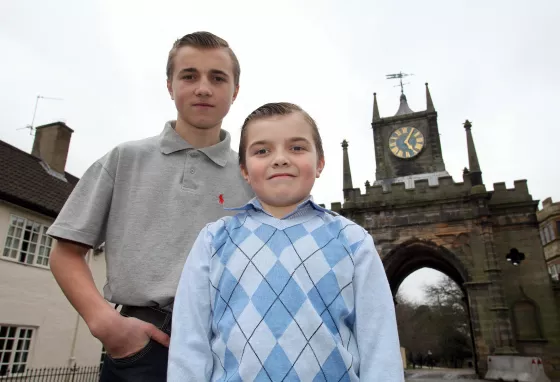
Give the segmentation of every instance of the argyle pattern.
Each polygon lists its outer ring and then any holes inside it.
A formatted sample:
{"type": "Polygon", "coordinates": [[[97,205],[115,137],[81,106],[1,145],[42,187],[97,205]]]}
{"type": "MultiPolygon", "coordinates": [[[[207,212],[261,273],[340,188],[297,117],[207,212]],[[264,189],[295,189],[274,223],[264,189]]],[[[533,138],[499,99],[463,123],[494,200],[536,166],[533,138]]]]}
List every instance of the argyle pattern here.
{"type": "Polygon", "coordinates": [[[350,381],[349,369],[359,364],[357,357],[357,345],[353,329],[355,320],[353,279],[354,275],[354,253],[368,234],[365,230],[347,219],[320,212],[297,224],[279,228],[256,219],[249,211],[227,218],[207,226],[211,237],[212,256],[210,262],[212,349],[214,360],[213,381],[350,381]]]}

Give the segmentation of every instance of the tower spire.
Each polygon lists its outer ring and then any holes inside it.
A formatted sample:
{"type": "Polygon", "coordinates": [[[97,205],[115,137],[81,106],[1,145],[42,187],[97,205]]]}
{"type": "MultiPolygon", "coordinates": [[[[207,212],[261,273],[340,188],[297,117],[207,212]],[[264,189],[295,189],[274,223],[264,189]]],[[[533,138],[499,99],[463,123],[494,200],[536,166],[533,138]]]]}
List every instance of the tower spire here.
{"type": "Polygon", "coordinates": [[[425,109],[429,112],[434,112],[435,110],[431,96],[428,85],[428,83],[425,83],[426,89],[426,97],[427,109],[425,109]]]}
{"type": "Polygon", "coordinates": [[[342,143],[343,153],[343,188],[344,200],[347,200],[350,192],[353,188],[351,171],[350,167],[348,151],[348,142],[344,139],[342,143]]]}
{"type": "Polygon", "coordinates": [[[464,124],[464,127],[466,131],[467,140],[467,144],[469,163],[469,174],[471,181],[472,186],[482,185],[482,174],[479,163],[472,134],[471,129],[472,125],[470,121],[466,120],[464,124]]]}
{"type": "Polygon", "coordinates": [[[380,117],[377,100],[376,93],[374,93],[374,97],[373,112],[373,116],[372,121],[375,121],[380,119],[380,117]]]}
{"type": "Polygon", "coordinates": [[[396,116],[414,113],[415,112],[411,110],[407,102],[407,99],[404,93],[402,93],[400,97],[400,105],[398,110],[396,114],[394,115],[396,116]]]}

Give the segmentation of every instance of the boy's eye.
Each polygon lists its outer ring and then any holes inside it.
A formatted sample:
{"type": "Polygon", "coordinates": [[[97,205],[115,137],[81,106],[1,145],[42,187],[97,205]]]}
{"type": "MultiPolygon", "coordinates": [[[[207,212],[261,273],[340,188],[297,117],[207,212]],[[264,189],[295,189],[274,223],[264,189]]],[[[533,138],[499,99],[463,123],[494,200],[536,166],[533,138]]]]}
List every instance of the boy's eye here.
{"type": "Polygon", "coordinates": [[[188,80],[192,80],[194,77],[194,75],[185,75],[183,78],[183,79],[188,80]]]}
{"type": "Polygon", "coordinates": [[[262,148],[255,151],[256,156],[257,155],[263,155],[267,153],[269,151],[265,148],[262,148]]]}
{"type": "Polygon", "coordinates": [[[304,151],[305,149],[304,147],[300,146],[293,146],[292,149],[294,151],[304,151]]]}
{"type": "Polygon", "coordinates": [[[215,80],[218,82],[224,82],[227,80],[223,77],[215,77],[215,80]]]}

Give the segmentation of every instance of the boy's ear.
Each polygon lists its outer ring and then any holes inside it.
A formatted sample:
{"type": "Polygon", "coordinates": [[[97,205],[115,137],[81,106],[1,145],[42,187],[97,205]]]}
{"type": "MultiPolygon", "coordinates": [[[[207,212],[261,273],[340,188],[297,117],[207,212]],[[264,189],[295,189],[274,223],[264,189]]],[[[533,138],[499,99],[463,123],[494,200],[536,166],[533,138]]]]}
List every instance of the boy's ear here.
{"type": "Polygon", "coordinates": [[[316,178],[319,178],[323,170],[325,165],[325,161],[324,157],[318,160],[317,165],[316,178]]]}
{"type": "Polygon", "coordinates": [[[243,177],[247,182],[249,185],[250,183],[250,182],[248,174],[245,167],[241,163],[240,166],[240,170],[243,177]]]}
{"type": "Polygon", "coordinates": [[[234,101],[235,102],[236,99],[239,91],[239,85],[235,86],[235,87],[232,100],[232,105],[234,101]]]}
{"type": "Polygon", "coordinates": [[[168,79],[166,82],[168,91],[170,96],[173,101],[174,99],[172,85],[172,81],[168,79]]]}

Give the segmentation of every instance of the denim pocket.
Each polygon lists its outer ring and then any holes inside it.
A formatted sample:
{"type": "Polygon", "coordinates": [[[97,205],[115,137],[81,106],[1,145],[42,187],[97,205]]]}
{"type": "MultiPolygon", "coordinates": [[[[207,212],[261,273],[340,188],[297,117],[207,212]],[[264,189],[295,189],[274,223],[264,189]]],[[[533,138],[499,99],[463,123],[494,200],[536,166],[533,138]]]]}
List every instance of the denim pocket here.
{"type": "Polygon", "coordinates": [[[108,354],[107,355],[110,360],[116,365],[121,365],[123,366],[130,365],[140,360],[148,354],[153,345],[153,340],[150,339],[146,346],[138,351],[128,356],[121,358],[114,358],[108,354]]]}

